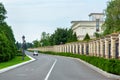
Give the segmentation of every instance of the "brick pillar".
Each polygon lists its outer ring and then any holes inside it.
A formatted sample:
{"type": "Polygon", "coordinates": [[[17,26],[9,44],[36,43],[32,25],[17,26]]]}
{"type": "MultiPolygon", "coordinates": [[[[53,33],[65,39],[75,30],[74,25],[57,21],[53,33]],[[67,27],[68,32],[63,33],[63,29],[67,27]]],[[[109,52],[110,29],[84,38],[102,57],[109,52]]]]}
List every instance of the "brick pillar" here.
{"type": "Polygon", "coordinates": [[[73,49],[74,47],[72,42],[71,47],[71,51],[73,54],[73,49]]]}
{"type": "Polygon", "coordinates": [[[104,41],[103,40],[105,39],[100,39],[100,57],[104,57],[104,50],[103,52],[104,48],[103,50],[104,46],[104,41]]]}
{"type": "Polygon", "coordinates": [[[68,54],[70,51],[70,47],[68,43],[67,47],[68,45],[68,54]]]}
{"type": "Polygon", "coordinates": [[[116,52],[115,43],[115,39],[111,37],[111,56],[112,58],[116,58],[116,55],[114,54],[116,54],[115,50],[116,52]]]}
{"type": "Polygon", "coordinates": [[[61,50],[60,50],[62,53],[62,45],[60,45],[61,50]]]}
{"type": "Polygon", "coordinates": [[[62,45],[62,52],[64,52],[64,45],[62,45]]]}
{"type": "Polygon", "coordinates": [[[61,52],[63,52],[63,46],[61,44],[61,52]]]}
{"type": "Polygon", "coordinates": [[[93,41],[91,41],[90,44],[90,56],[93,56],[93,41]]]}
{"type": "Polygon", "coordinates": [[[87,50],[89,50],[88,54],[90,55],[91,51],[90,49],[91,45],[90,47],[90,42],[88,43],[89,49],[87,50]]]}
{"type": "Polygon", "coordinates": [[[60,46],[58,46],[58,52],[60,52],[60,46]]]}
{"type": "Polygon", "coordinates": [[[72,53],[72,44],[70,44],[70,53],[72,53]]]}
{"type": "Polygon", "coordinates": [[[97,50],[96,41],[94,41],[94,56],[97,56],[97,50]]]}
{"type": "Polygon", "coordinates": [[[64,52],[66,52],[66,45],[64,43],[64,52]]]}
{"type": "Polygon", "coordinates": [[[90,55],[93,56],[93,45],[91,41],[90,44],[90,55]]]}
{"type": "Polygon", "coordinates": [[[111,35],[111,57],[113,58],[117,58],[118,56],[116,52],[116,42],[118,39],[118,34],[114,33],[111,35]]]}
{"type": "Polygon", "coordinates": [[[70,43],[68,46],[68,51],[70,54],[70,43]]]}
{"type": "Polygon", "coordinates": [[[86,55],[86,43],[83,44],[84,48],[84,55],[86,55]]]}
{"type": "Polygon", "coordinates": [[[96,42],[96,54],[98,55],[95,55],[99,57],[100,51],[100,41],[98,39],[96,42]]]}
{"type": "Polygon", "coordinates": [[[79,43],[79,53],[82,54],[82,45],[83,44],[79,43]]]}
{"type": "Polygon", "coordinates": [[[76,43],[76,54],[78,54],[78,43],[76,43]]]}
{"type": "Polygon", "coordinates": [[[109,58],[110,54],[109,53],[109,46],[110,36],[106,36],[105,41],[105,58],[109,58]]]}
{"type": "Polygon", "coordinates": [[[93,48],[92,46],[93,50],[92,53],[94,57],[95,53],[95,44],[93,40],[92,44],[93,42],[93,48]]]}
{"type": "Polygon", "coordinates": [[[66,44],[66,51],[68,54],[68,44],[66,44]]]}
{"type": "Polygon", "coordinates": [[[65,52],[67,52],[67,45],[65,43],[65,52]]]}

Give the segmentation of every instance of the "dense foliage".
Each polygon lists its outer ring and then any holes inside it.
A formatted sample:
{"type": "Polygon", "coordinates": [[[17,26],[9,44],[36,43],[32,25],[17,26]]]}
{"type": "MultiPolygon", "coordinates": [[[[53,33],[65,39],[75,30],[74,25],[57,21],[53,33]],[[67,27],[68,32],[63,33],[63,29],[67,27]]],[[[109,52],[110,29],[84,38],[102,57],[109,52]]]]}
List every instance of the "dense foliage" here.
{"type": "Polygon", "coordinates": [[[105,22],[103,26],[104,34],[103,32],[104,35],[114,33],[112,32],[116,32],[120,31],[120,0],[110,0],[108,3],[107,8],[105,12],[106,16],[105,22]]]}
{"type": "Polygon", "coordinates": [[[5,9],[3,4],[1,2],[0,5],[0,23],[3,23],[6,17],[5,14],[7,13],[5,9]]]}
{"type": "Polygon", "coordinates": [[[34,40],[33,43],[33,47],[39,47],[40,45],[40,41],[36,40],[34,40]]]}
{"type": "Polygon", "coordinates": [[[90,40],[90,37],[88,33],[87,33],[84,38],[83,40],[86,41],[90,40]]]}
{"type": "Polygon", "coordinates": [[[49,46],[63,44],[70,42],[78,41],[77,40],[77,38],[75,33],[73,33],[72,29],[56,28],[58,29],[56,30],[55,31],[51,36],[49,33],[43,32],[41,36],[41,40],[39,41],[37,40],[33,41],[34,47],[45,46],[49,46]]]}
{"type": "Polygon", "coordinates": [[[48,37],[50,40],[49,39],[50,45],[54,45],[65,44],[65,43],[77,41],[77,38],[75,33],[73,33],[72,29],[56,28],[58,29],[56,30],[55,31],[50,37],[48,37]]]}
{"type": "Polygon", "coordinates": [[[10,26],[9,27],[5,21],[4,21],[6,17],[5,14],[7,13],[2,3],[0,3],[0,62],[7,61],[15,57],[16,53],[17,53],[16,48],[14,36],[12,30],[10,26]]]}
{"type": "Polygon", "coordinates": [[[77,54],[68,53],[64,53],[50,52],[39,52],[42,53],[54,55],[57,55],[71,57],[78,58],[83,60],[101,69],[107,72],[115,74],[120,75],[120,60],[112,59],[106,59],[98,57],[93,56],[89,56],[77,54]]]}

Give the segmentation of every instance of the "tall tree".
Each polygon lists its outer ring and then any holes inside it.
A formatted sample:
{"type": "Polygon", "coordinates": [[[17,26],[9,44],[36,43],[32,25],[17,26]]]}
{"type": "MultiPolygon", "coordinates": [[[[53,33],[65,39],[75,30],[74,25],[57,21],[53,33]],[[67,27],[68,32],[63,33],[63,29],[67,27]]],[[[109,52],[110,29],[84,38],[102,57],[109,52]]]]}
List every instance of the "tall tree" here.
{"type": "Polygon", "coordinates": [[[0,4],[0,23],[3,23],[6,17],[5,14],[6,16],[7,11],[5,9],[3,4],[1,2],[0,4]]]}
{"type": "Polygon", "coordinates": [[[83,40],[85,41],[89,41],[90,39],[90,37],[88,33],[87,33],[84,38],[83,40]]]}
{"type": "Polygon", "coordinates": [[[15,56],[17,52],[17,51],[15,43],[15,39],[13,33],[13,32],[10,26],[9,27],[5,21],[4,21],[6,17],[7,16],[5,16],[7,12],[6,11],[2,3],[0,3],[0,60],[1,58],[0,62],[5,61],[7,61],[15,57],[15,56]]]}
{"type": "Polygon", "coordinates": [[[54,37],[55,45],[64,44],[67,42],[67,29],[57,28],[57,29],[54,34],[54,37]]]}
{"type": "Polygon", "coordinates": [[[42,32],[40,43],[42,46],[46,46],[50,45],[50,34],[45,32],[42,32]]]}
{"type": "Polygon", "coordinates": [[[52,36],[51,41],[52,39],[54,43],[51,44],[55,45],[64,44],[68,42],[72,42],[77,41],[76,33],[73,33],[72,29],[71,29],[57,28],[57,29],[54,34],[52,34],[51,38],[52,36]]]}
{"type": "Polygon", "coordinates": [[[77,38],[76,33],[74,33],[72,29],[68,29],[67,34],[67,42],[72,42],[77,41],[77,38]]]}
{"type": "Polygon", "coordinates": [[[115,32],[120,31],[120,0],[110,0],[108,3],[107,8],[105,12],[106,16],[105,22],[103,26],[104,34],[103,32],[104,35],[109,34],[115,32]]]}
{"type": "Polygon", "coordinates": [[[40,46],[40,42],[38,40],[34,40],[33,43],[33,47],[35,47],[35,48],[40,46]]]}

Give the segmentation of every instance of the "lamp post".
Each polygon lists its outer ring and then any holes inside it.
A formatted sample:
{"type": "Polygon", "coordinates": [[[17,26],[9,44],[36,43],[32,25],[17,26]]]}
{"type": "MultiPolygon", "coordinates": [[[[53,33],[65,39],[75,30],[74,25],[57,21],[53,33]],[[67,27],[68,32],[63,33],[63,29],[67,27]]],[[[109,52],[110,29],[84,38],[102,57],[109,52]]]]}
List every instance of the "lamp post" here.
{"type": "Polygon", "coordinates": [[[22,47],[22,60],[24,60],[25,55],[25,51],[26,45],[25,36],[23,34],[22,39],[23,40],[22,47]]]}

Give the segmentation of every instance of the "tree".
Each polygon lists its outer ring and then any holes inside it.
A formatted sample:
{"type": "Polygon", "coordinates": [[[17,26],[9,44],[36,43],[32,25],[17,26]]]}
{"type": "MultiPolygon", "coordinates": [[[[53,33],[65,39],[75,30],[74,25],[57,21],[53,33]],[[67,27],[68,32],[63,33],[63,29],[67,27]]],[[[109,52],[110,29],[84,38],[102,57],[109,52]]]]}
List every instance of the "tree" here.
{"type": "Polygon", "coordinates": [[[6,17],[5,15],[7,12],[5,9],[3,4],[1,2],[0,5],[0,23],[3,23],[6,17]]]}
{"type": "Polygon", "coordinates": [[[111,0],[108,2],[107,9],[105,11],[106,17],[105,22],[102,28],[103,28],[104,31],[103,34],[106,35],[111,33],[120,31],[120,0],[111,0]]]}
{"type": "Polygon", "coordinates": [[[87,33],[83,40],[86,41],[90,40],[90,38],[88,34],[89,33],[87,33]]]}
{"type": "Polygon", "coordinates": [[[42,32],[40,43],[42,46],[49,46],[50,44],[50,34],[45,32],[42,32]]]}
{"type": "Polygon", "coordinates": [[[4,21],[6,17],[5,14],[7,13],[2,3],[0,3],[0,62],[5,61],[7,61],[15,57],[17,52],[17,49],[15,43],[15,39],[13,33],[13,32],[10,26],[9,27],[5,21],[4,21]]]}
{"type": "Polygon", "coordinates": [[[99,33],[95,32],[94,34],[96,38],[100,38],[102,35],[99,33]]]}
{"type": "Polygon", "coordinates": [[[75,32],[74,34],[72,28],[71,30],[70,28],[67,32],[67,42],[72,42],[77,41],[77,37],[75,32]]]}
{"type": "Polygon", "coordinates": [[[53,46],[54,45],[64,44],[68,42],[72,42],[77,41],[77,38],[75,32],[74,34],[72,29],[56,28],[58,29],[56,30],[55,31],[50,37],[50,43],[51,41],[53,46]]]}
{"type": "Polygon", "coordinates": [[[0,35],[0,46],[1,44],[0,49],[0,62],[5,61],[9,61],[7,60],[11,59],[12,56],[9,54],[11,53],[10,49],[9,45],[10,46],[9,42],[5,34],[3,33],[5,32],[1,32],[0,35]]]}
{"type": "Polygon", "coordinates": [[[56,29],[54,33],[50,35],[49,33],[43,32],[42,33],[40,43],[39,42],[35,40],[34,42],[33,40],[34,46],[35,47],[37,47],[38,43],[41,44],[43,45],[41,46],[50,46],[64,44],[68,42],[78,41],[77,40],[76,34],[75,32],[74,34],[72,29],[69,29],[65,28],[67,29],[61,28],[57,28],[57,31],[56,29]]]}
{"type": "Polygon", "coordinates": [[[62,43],[63,44],[65,44],[67,41],[67,29],[57,28],[56,32],[55,30],[54,37],[55,45],[58,45],[62,43]]]}
{"type": "Polygon", "coordinates": [[[33,43],[33,47],[35,47],[35,48],[40,46],[40,42],[38,40],[34,40],[33,43]]]}

